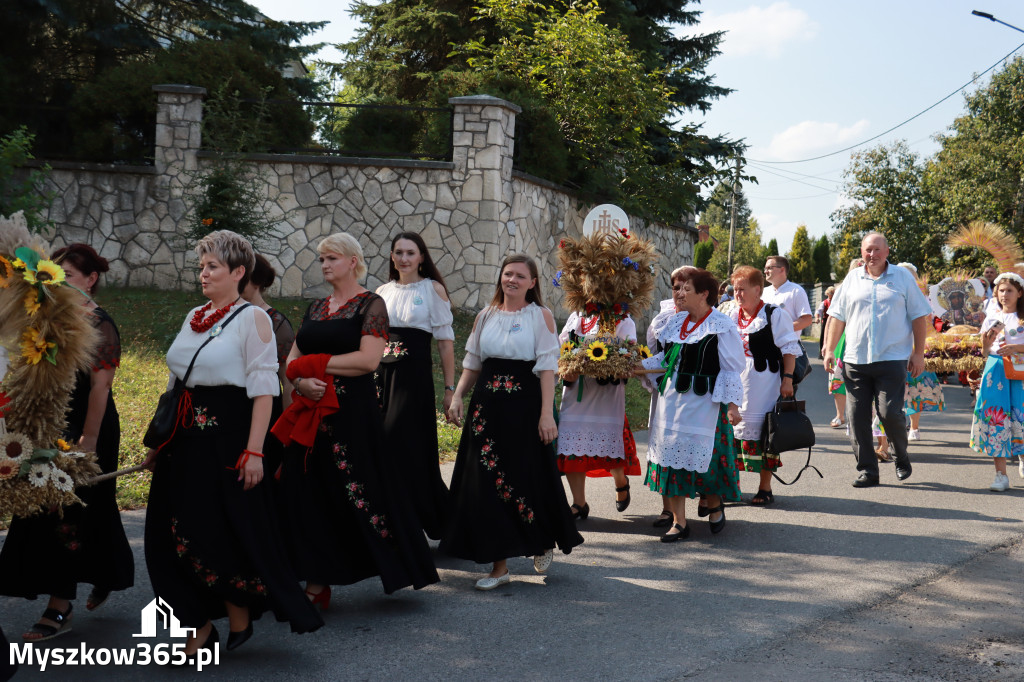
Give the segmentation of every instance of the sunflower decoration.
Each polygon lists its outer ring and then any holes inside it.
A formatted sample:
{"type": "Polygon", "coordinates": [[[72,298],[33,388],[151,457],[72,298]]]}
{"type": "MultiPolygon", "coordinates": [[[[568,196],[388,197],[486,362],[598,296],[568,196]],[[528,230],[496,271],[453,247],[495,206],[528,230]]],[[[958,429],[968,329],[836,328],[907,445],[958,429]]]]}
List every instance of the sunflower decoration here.
{"type": "Polygon", "coordinates": [[[602,340],[596,340],[591,342],[587,348],[586,355],[591,361],[598,362],[603,362],[607,360],[609,355],[608,347],[602,340]]]}
{"type": "Polygon", "coordinates": [[[567,357],[571,356],[573,352],[578,346],[571,341],[567,341],[561,345],[560,352],[560,357],[567,357]]]}
{"type": "Polygon", "coordinates": [[[592,334],[584,339],[580,348],[583,352],[566,352],[564,348],[559,361],[559,371],[563,374],[579,374],[602,379],[628,376],[642,357],[639,343],[616,337],[616,326],[634,311],[643,311],[650,306],[655,284],[657,255],[651,242],[627,231],[604,229],[580,238],[565,237],[559,243],[558,257],[560,270],[553,283],[564,291],[563,305],[569,312],[578,312],[583,320],[582,332],[592,334]]]}
{"type": "Polygon", "coordinates": [[[637,350],[643,360],[652,357],[652,353],[648,347],[643,344],[639,344],[637,350]]]}
{"type": "Polygon", "coordinates": [[[66,426],[65,415],[78,370],[89,368],[97,337],[82,301],[82,294],[66,283],[65,271],[49,257],[49,248],[29,232],[23,214],[0,218],[0,339],[9,348],[18,347],[20,351],[11,354],[10,365],[0,389],[8,401],[3,414],[6,432],[0,430],[0,515],[28,516],[81,503],[73,490],[100,472],[94,453],[73,452],[69,443],[58,442],[66,426]]]}

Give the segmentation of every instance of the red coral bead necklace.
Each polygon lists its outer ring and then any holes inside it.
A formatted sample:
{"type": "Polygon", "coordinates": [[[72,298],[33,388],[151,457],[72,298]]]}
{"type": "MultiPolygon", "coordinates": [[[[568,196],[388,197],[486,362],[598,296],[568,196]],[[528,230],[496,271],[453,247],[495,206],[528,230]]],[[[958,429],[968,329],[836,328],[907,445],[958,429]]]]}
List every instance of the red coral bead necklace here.
{"type": "Polygon", "coordinates": [[[745,312],[742,307],[740,308],[738,324],[740,329],[745,329],[750,325],[753,320],[757,318],[758,314],[764,305],[763,301],[759,303],[757,308],[751,316],[747,317],[745,312]]]}
{"type": "Polygon", "coordinates": [[[230,310],[241,298],[241,296],[230,304],[215,311],[204,319],[204,315],[212,308],[212,300],[195,312],[190,322],[191,329],[197,333],[202,333],[208,331],[218,322],[225,317],[230,310]]]}
{"type": "Polygon", "coordinates": [[[693,326],[689,326],[689,323],[692,318],[688,315],[681,326],[679,335],[681,340],[685,340],[690,335],[703,323],[712,312],[713,308],[710,308],[693,326]]]}

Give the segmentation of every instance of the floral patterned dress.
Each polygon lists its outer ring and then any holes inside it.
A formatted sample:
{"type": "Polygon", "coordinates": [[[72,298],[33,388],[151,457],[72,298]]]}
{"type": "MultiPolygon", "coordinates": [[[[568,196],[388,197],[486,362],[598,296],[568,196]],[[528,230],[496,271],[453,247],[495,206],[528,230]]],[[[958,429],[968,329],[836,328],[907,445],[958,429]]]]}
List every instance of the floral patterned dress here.
{"type": "Polygon", "coordinates": [[[534,556],[557,546],[565,553],[583,542],[572,517],[556,465],[553,447],[542,442],[537,431],[541,405],[540,372],[557,368],[558,338],[546,328],[541,307],[531,304],[521,311],[511,312],[489,309],[481,314],[467,344],[464,368],[480,371],[469,405],[451,484],[451,504],[448,523],[440,547],[444,553],[483,564],[518,556],[534,556]]]}
{"type": "MultiPolygon", "coordinates": [[[[429,546],[402,488],[392,485],[394,458],[385,446],[383,419],[377,400],[373,373],[352,377],[332,377],[340,409],[321,420],[312,449],[294,443],[286,449],[280,482],[280,497],[290,554],[299,578],[316,584],[347,585],[378,575],[387,594],[410,585],[417,589],[438,581],[429,546]]],[[[312,302],[296,335],[297,349],[305,355],[322,354],[338,355],[357,351],[364,334],[388,339],[388,312],[384,301],[374,293],[362,292],[331,313],[326,298],[312,302]]]]}
{"type": "Polygon", "coordinates": [[[975,406],[970,445],[976,451],[991,457],[1006,457],[1024,456],[1024,381],[1008,379],[1005,374],[1002,357],[993,353],[1003,345],[1024,343],[1024,321],[1014,313],[1000,313],[987,316],[981,328],[982,335],[998,321],[1005,325],[993,342],[984,370],[975,406]]]}
{"type": "MultiPolygon", "coordinates": [[[[78,582],[90,583],[101,589],[122,590],[134,585],[134,559],[122,523],[116,501],[116,481],[108,481],[76,491],[86,505],[66,508],[62,519],[55,514],[43,514],[13,520],[0,557],[0,594],[33,598],[40,594],[75,600],[78,582]]],[[[98,435],[96,450],[102,472],[114,472],[118,466],[121,424],[112,393],[110,391],[98,435]]],[[[92,310],[92,322],[99,332],[100,340],[94,354],[92,371],[118,368],[121,351],[119,333],[113,320],[101,307],[92,310]]],[[[64,438],[74,443],[81,437],[88,409],[91,382],[90,371],[78,371],[71,399],[64,438]]]]}

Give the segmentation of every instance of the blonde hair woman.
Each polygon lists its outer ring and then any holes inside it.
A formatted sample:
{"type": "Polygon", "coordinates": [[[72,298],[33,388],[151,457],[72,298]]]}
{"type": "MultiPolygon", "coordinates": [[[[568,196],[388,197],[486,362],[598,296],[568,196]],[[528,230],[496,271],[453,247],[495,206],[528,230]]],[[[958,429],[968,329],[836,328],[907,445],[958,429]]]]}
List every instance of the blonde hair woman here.
{"type": "Polygon", "coordinates": [[[403,487],[392,485],[394,460],[385,446],[383,421],[373,376],[389,339],[388,311],[382,298],[361,286],[367,269],[359,243],[350,234],[332,234],[318,243],[322,275],[332,294],[311,303],[298,329],[288,361],[288,373],[297,397],[272,430],[290,448],[285,454],[280,482],[282,508],[292,561],[300,579],[305,580],[307,598],[325,610],[329,604],[332,585],[347,585],[378,575],[387,594],[410,585],[418,589],[439,580],[421,526],[408,506],[403,487]]]}

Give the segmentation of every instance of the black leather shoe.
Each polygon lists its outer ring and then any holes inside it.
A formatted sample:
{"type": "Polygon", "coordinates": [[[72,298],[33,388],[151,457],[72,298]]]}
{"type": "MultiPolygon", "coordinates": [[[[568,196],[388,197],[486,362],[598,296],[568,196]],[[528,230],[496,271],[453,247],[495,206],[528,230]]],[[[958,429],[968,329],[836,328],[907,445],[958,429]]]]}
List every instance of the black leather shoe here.
{"type": "Polygon", "coordinates": [[[253,635],[253,627],[251,619],[245,630],[239,632],[229,631],[226,647],[227,650],[233,650],[239,647],[247,641],[253,635]]]}
{"type": "Polygon", "coordinates": [[[623,492],[627,493],[625,500],[620,501],[616,500],[615,504],[617,512],[624,512],[629,506],[631,501],[630,486],[628,482],[625,486],[615,488],[616,493],[623,492]]]}
{"type": "Polygon", "coordinates": [[[712,533],[717,534],[723,530],[726,522],[726,517],[724,509],[724,503],[720,501],[717,507],[709,509],[709,526],[712,533]],[[710,518],[711,514],[721,513],[721,518],[717,521],[712,521],[710,518]]]}
{"type": "Polygon", "coordinates": [[[674,517],[671,511],[663,510],[656,521],[651,524],[655,527],[670,527],[673,523],[674,517]]]}
{"type": "Polygon", "coordinates": [[[862,488],[870,487],[879,485],[879,476],[876,474],[874,475],[864,471],[853,483],[853,487],[862,488]]]}
{"type": "Polygon", "coordinates": [[[905,461],[896,463],[896,475],[898,480],[903,481],[909,478],[912,473],[912,466],[908,457],[905,461]]]}
{"type": "Polygon", "coordinates": [[[688,525],[684,526],[680,526],[678,523],[674,523],[671,530],[678,529],[679,532],[675,533],[666,533],[659,538],[662,543],[669,543],[688,538],[690,533],[690,529],[688,525]]]}

